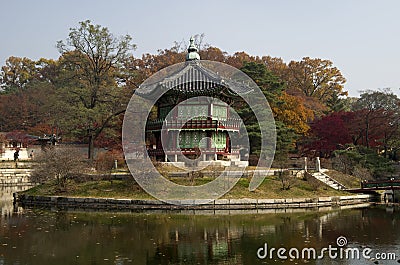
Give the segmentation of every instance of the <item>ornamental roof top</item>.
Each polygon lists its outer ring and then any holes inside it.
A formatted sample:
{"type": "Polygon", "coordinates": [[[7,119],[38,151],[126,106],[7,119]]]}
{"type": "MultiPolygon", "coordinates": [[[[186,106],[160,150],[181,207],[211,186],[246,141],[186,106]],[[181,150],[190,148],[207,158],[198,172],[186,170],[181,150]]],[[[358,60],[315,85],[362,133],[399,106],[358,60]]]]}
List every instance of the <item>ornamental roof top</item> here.
{"type": "Polygon", "coordinates": [[[190,39],[190,44],[187,51],[188,51],[187,55],[186,56],[186,61],[199,60],[200,60],[200,55],[198,53],[198,49],[194,43],[194,39],[192,36],[190,39]]]}

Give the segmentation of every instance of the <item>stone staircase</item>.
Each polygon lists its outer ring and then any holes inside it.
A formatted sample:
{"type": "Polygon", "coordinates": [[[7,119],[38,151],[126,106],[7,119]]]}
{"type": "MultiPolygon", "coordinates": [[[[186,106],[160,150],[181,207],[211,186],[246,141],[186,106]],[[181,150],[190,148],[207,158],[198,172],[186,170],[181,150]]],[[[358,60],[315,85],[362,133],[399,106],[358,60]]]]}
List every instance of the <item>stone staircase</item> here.
{"type": "Polygon", "coordinates": [[[332,188],[336,190],[346,190],[347,188],[347,187],[335,180],[326,174],[322,172],[316,172],[310,174],[318,180],[324,183],[332,188]]]}
{"type": "Polygon", "coordinates": [[[31,169],[27,168],[0,168],[0,186],[8,186],[25,185],[29,185],[30,183],[29,177],[32,171],[31,169]]]}

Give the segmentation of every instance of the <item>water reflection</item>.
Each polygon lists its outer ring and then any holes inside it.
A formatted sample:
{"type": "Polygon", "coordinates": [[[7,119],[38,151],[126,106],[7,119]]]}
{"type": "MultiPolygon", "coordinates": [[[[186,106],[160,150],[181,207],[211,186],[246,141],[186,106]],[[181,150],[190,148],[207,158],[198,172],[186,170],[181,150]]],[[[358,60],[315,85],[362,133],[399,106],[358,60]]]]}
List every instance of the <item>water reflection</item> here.
{"type": "Polygon", "coordinates": [[[1,216],[10,215],[11,215],[12,212],[17,213],[22,213],[22,207],[14,206],[12,202],[13,202],[13,193],[23,191],[33,186],[29,185],[19,185],[17,186],[0,186],[0,202],[1,216]]]}
{"type": "MultiPolygon", "coordinates": [[[[266,241],[270,247],[300,248],[309,247],[320,249],[331,244],[336,246],[337,236],[346,236],[351,246],[363,247],[367,246],[375,250],[398,252],[400,234],[398,209],[368,208],[328,211],[324,212],[312,211],[300,213],[254,214],[209,215],[169,213],[125,213],[54,211],[39,209],[9,209],[5,206],[1,219],[0,236],[0,264],[297,264],[373,264],[373,261],[357,260],[299,260],[258,260],[256,252],[266,241]]],[[[398,264],[396,260],[389,262],[380,262],[380,264],[398,264]]]]}

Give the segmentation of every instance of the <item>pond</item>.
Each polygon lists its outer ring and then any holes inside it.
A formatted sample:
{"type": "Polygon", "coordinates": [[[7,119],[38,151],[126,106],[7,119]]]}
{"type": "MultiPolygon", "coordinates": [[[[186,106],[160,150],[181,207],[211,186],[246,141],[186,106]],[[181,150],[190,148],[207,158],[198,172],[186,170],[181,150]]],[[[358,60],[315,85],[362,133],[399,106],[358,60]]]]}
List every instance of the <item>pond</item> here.
{"type": "Polygon", "coordinates": [[[233,211],[216,213],[210,212],[120,212],[64,211],[53,209],[24,209],[12,205],[11,190],[3,188],[1,204],[2,210],[0,233],[0,264],[152,264],[384,264],[399,264],[400,230],[400,210],[389,207],[367,207],[297,212],[262,213],[238,212],[233,211]],[[389,260],[376,260],[377,254],[384,258],[389,260]],[[343,249],[337,246],[347,241],[343,249]],[[316,250],[315,258],[311,250],[316,250]],[[352,251],[345,252],[346,247],[352,251]]]}

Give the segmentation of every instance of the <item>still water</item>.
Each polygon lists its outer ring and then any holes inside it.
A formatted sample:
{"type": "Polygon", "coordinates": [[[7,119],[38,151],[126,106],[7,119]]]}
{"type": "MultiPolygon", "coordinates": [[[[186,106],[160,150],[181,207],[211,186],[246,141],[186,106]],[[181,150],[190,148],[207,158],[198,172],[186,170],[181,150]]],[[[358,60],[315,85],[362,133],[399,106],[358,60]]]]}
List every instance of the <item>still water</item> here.
{"type": "MultiPolygon", "coordinates": [[[[0,264],[58,264],[62,265],[83,264],[234,264],[399,264],[400,254],[400,210],[386,207],[364,207],[352,209],[340,209],[287,213],[283,212],[277,213],[222,212],[216,214],[212,212],[144,212],[138,213],[120,212],[63,211],[40,209],[24,209],[12,205],[11,194],[12,190],[2,188],[1,192],[0,255],[0,264]],[[339,255],[333,260],[326,251],[323,258],[306,258],[301,258],[301,251],[306,248],[316,250],[318,256],[323,248],[337,248],[339,253],[337,238],[341,236],[349,243],[345,246],[359,250],[360,258],[343,255],[341,260],[339,255]],[[278,259],[276,251],[264,259],[257,257],[257,250],[266,246],[269,252],[271,248],[285,248],[287,259],[278,259]],[[291,248],[299,250],[299,258],[291,259],[288,253],[291,248]],[[391,260],[373,260],[376,253],[387,255],[391,260]],[[371,249],[367,260],[362,255],[362,251],[367,248],[371,249]]],[[[290,254],[295,256],[296,252],[292,250],[290,254]]],[[[264,248],[258,254],[264,254],[264,248]]]]}

